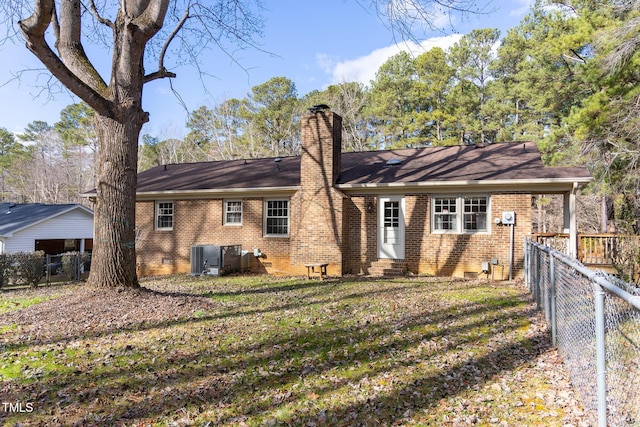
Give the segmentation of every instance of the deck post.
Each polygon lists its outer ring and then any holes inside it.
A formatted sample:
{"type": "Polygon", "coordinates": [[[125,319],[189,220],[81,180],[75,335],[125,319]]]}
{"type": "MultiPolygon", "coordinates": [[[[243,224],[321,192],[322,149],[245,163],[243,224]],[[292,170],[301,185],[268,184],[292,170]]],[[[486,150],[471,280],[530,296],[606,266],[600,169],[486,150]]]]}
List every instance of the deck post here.
{"type": "Polygon", "coordinates": [[[567,248],[567,255],[573,258],[577,258],[578,252],[577,225],[577,205],[576,200],[578,188],[578,183],[574,182],[572,190],[564,194],[564,232],[569,234],[569,240],[567,248]]]}

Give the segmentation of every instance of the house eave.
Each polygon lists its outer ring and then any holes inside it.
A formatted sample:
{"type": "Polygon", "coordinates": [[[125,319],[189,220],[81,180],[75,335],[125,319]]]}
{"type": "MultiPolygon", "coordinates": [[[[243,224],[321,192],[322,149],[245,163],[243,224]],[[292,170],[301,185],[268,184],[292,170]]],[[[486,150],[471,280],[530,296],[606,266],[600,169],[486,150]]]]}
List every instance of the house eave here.
{"type": "Polygon", "coordinates": [[[75,205],[69,207],[69,208],[46,217],[28,224],[18,227],[11,229],[1,236],[0,237],[11,238],[16,233],[21,232],[30,228],[38,225],[50,220],[58,217],[67,213],[75,210],[79,210],[87,214],[93,218],[93,211],[84,206],[80,205],[75,205]]]}
{"type": "MultiPolygon", "coordinates": [[[[582,186],[592,181],[592,177],[577,177],[571,178],[510,179],[500,180],[470,180],[448,181],[429,181],[413,183],[373,183],[339,184],[335,187],[347,194],[369,193],[416,192],[442,193],[457,192],[483,192],[500,191],[560,193],[571,191],[575,185],[582,186]]],[[[186,190],[138,191],[136,197],[137,201],[144,201],[160,199],[189,199],[237,197],[247,195],[266,197],[287,194],[291,195],[300,189],[300,185],[279,187],[229,188],[186,190]]]]}
{"type": "Polygon", "coordinates": [[[298,186],[293,187],[288,186],[284,187],[267,187],[245,188],[221,189],[178,190],[152,191],[140,191],[136,193],[136,201],[146,201],[160,199],[191,199],[214,198],[225,198],[236,197],[244,195],[253,195],[262,197],[279,196],[286,194],[292,195],[301,188],[298,186]]]}
{"type": "Polygon", "coordinates": [[[368,193],[413,192],[445,193],[454,192],[480,192],[503,191],[559,193],[571,191],[575,185],[582,186],[592,181],[592,177],[577,177],[575,178],[551,178],[529,179],[482,180],[435,181],[429,181],[409,183],[373,183],[351,184],[338,184],[337,188],[348,194],[363,193],[368,193]]]}

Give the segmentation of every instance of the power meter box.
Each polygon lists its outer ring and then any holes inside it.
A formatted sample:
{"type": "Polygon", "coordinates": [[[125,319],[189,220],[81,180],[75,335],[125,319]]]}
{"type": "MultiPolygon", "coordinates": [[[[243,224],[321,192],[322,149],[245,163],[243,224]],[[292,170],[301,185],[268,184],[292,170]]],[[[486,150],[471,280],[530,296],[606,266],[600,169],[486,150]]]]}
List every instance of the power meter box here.
{"type": "Polygon", "coordinates": [[[515,212],[511,211],[503,211],[502,214],[502,218],[501,223],[504,225],[514,225],[515,223],[515,212]]]}

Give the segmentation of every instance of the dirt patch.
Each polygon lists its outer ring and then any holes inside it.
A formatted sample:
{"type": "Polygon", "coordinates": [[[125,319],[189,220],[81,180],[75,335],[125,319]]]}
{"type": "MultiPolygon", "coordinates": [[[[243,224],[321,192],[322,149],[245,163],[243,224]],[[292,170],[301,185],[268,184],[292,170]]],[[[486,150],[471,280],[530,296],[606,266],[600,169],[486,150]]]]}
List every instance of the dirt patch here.
{"type": "Polygon", "coordinates": [[[43,288],[23,291],[33,294],[59,296],[15,312],[0,314],[0,325],[12,323],[21,326],[24,338],[38,342],[54,339],[73,338],[81,336],[98,335],[126,329],[132,326],[150,325],[190,318],[199,311],[213,309],[216,305],[206,298],[196,295],[177,291],[153,289],[148,287],[133,289],[126,288],[102,289],[91,288],[84,285],[66,287],[62,289],[43,288]]]}

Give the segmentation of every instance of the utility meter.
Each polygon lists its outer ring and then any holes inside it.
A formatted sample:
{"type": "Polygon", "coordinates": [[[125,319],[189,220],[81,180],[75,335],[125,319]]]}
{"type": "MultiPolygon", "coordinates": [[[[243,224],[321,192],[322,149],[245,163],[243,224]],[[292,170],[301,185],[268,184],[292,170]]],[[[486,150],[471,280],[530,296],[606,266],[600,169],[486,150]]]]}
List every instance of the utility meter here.
{"type": "Polygon", "coordinates": [[[501,221],[503,225],[514,225],[515,223],[515,212],[511,211],[503,211],[502,214],[502,221],[501,221]]]}

